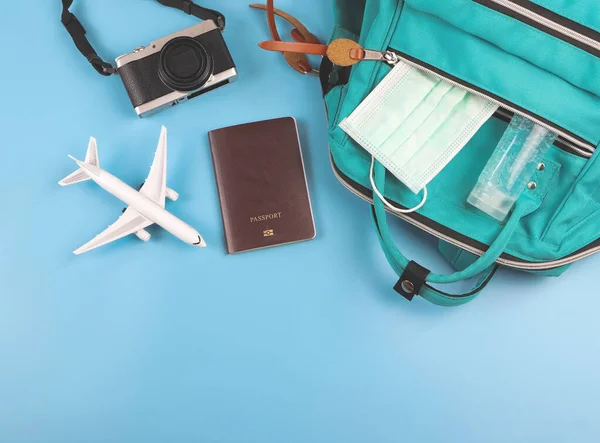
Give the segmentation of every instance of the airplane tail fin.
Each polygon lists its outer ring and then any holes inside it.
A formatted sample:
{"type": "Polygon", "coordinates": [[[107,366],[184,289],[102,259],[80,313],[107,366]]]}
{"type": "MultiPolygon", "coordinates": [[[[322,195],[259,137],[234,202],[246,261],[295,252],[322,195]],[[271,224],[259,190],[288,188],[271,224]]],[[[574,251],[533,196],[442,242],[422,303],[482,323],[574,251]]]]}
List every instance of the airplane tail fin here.
{"type": "MultiPolygon", "coordinates": [[[[90,179],[89,175],[81,168],[80,168],[59,182],[59,185],[63,186],[67,186],[86,181],[90,179]]],[[[97,145],[96,139],[92,137],[89,142],[88,148],[85,160],[85,163],[98,167],[100,167],[97,145]]]]}

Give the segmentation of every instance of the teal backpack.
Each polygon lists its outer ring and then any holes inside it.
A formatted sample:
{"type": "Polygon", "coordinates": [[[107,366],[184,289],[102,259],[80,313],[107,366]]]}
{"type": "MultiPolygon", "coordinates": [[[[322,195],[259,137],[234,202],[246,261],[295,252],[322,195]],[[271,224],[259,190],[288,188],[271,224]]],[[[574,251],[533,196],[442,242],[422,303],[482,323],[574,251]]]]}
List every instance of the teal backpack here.
{"type": "MultiPolygon", "coordinates": [[[[418,212],[399,216],[405,221],[440,239],[440,250],[458,271],[451,275],[434,274],[403,255],[390,236],[384,205],[378,197],[373,201],[369,175],[371,157],[338,126],[378,84],[392,68],[387,63],[364,61],[350,67],[335,66],[325,57],[321,71],[329,122],[330,154],[335,175],[351,192],[373,204],[373,217],[385,255],[400,279],[395,289],[411,301],[416,294],[438,305],[451,306],[463,304],[477,296],[492,278],[498,266],[549,276],[559,276],[573,263],[600,251],[600,165],[596,148],[600,141],[600,4],[594,0],[334,0],[336,26],[332,39],[347,38],[357,41],[366,49],[392,52],[401,59],[499,103],[501,107],[460,153],[429,185],[429,200],[418,212]],[[467,198],[515,112],[547,125],[560,135],[506,221],[501,223],[470,206],[467,198]],[[481,276],[472,291],[464,294],[450,294],[436,288],[481,276]]],[[[414,207],[421,200],[377,163],[374,177],[378,188],[392,204],[400,208],[414,207]]]]}

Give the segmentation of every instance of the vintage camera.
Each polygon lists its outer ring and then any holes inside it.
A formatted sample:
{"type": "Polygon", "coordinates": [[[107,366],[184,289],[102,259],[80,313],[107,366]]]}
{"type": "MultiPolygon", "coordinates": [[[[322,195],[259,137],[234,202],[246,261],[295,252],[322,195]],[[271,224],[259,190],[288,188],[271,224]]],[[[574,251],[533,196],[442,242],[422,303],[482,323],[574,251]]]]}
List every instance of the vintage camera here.
{"type": "Polygon", "coordinates": [[[135,49],[132,53],[121,56],[116,61],[118,71],[137,114],[141,117],[148,116],[191,99],[237,80],[237,70],[218,26],[210,19],[199,24],[157,40],[148,46],[135,49]]]}

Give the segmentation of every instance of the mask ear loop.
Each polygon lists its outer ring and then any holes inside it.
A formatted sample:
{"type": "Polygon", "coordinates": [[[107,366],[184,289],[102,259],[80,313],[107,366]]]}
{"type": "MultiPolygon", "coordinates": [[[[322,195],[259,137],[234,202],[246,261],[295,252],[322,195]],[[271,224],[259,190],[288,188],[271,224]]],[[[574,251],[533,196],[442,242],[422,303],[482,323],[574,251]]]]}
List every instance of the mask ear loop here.
{"type": "Polygon", "coordinates": [[[374,172],[375,158],[373,155],[370,170],[370,180],[374,194],[378,197],[391,212],[395,213],[406,214],[413,213],[417,211],[423,207],[427,200],[428,194],[427,187],[424,188],[424,195],[422,200],[420,204],[411,209],[405,209],[405,210],[397,208],[390,204],[380,192],[377,187],[375,183],[374,176],[374,172]]]}

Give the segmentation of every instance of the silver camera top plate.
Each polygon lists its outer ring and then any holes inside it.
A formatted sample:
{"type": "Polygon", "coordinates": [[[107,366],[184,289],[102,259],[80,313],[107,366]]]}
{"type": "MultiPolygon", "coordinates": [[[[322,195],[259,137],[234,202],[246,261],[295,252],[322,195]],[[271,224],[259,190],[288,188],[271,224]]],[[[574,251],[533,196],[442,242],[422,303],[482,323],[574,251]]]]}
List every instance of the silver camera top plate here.
{"type": "Polygon", "coordinates": [[[143,46],[137,47],[133,52],[121,56],[116,59],[117,69],[127,64],[144,58],[154,54],[160,52],[167,43],[172,40],[179,37],[189,37],[193,38],[211,31],[220,29],[212,20],[208,20],[175,33],[169,35],[152,42],[147,46],[143,46]]]}

